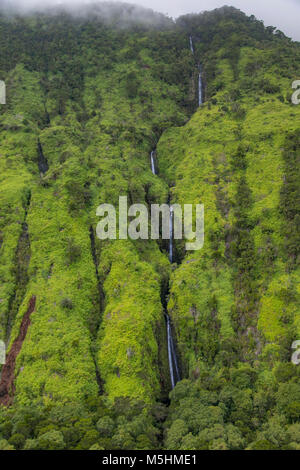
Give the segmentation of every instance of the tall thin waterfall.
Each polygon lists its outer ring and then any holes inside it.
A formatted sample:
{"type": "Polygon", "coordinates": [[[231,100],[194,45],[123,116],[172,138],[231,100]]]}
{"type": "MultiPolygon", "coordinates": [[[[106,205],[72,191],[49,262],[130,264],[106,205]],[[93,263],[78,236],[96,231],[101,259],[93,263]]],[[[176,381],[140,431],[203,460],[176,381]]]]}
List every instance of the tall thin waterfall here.
{"type": "MultiPolygon", "coordinates": [[[[198,106],[200,107],[203,103],[203,85],[202,72],[201,65],[199,65],[198,68],[199,68],[198,79],[198,106]]],[[[191,34],[189,38],[190,44],[190,49],[193,55],[194,55],[194,49],[193,42],[191,34]]]]}
{"type": "Polygon", "coordinates": [[[166,319],[167,317],[167,334],[168,354],[168,358],[170,373],[172,389],[175,387],[175,381],[173,365],[172,342],[171,344],[171,340],[172,336],[170,321],[170,318],[167,314],[166,319]]]}
{"type": "Polygon", "coordinates": [[[201,106],[203,103],[203,90],[202,73],[201,67],[199,64],[199,69],[198,84],[199,88],[198,101],[199,106],[201,106]]]}
{"type": "Polygon", "coordinates": [[[171,323],[169,315],[166,314],[167,328],[167,334],[168,354],[168,358],[169,366],[171,381],[172,389],[174,388],[177,382],[181,380],[179,370],[177,359],[174,342],[173,338],[172,333],[171,323]]]}
{"type": "Polygon", "coordinates": [[[150,160],[151,158],[151,169],[153,174],[155,175],[156,173],[155,163],[154,156],[155,151],[151,151],[150,160]]]}
{"type": "Polygon", "coordinates": [[[192,37],[191,35],[189,39],[190,41],[190,47],[192,54],[194,54],[194,50],[192,37]]]}
{"type": "MultiPolygon", "coordinates": [[[[168,357],[169,366],[171,382],[172,389],[174,388],[177,382],[181,380],[180,376],[178,363],[176,353],[175,346],[172,333],[171,322],[169,315],[165,313],[167,328],[167,335],[168,357]]],[[[170,227],[169,253],[169,259],[172,264],[173,262],[173,237],[174,217],[174,213],[173,208],[174,207],[170,206],[170,217],[169,221],[170,227]]],[[[152,172],[155,176],[156,173],[155,160],[154,156],[156,151],[152,151],[150,155],[151,167],[152,172]]]]}
{"type": "MultiPolygon", "coordinates": [[[[172,388],[173,389],[177,382],[181,380],[179,370],[176,353],[175,346],[172,334],[171,322],[170,318],[168,314],[166,314],[167,326],[167,332],[168,354],[169,366],[172,388]]],[[[169,253],[169,257],[170,263],[173,263],[173,243],[174,221],[174,210],[172,206],[170,206],[170,222],[169,220],[170,228],[169,253]]]]}
{"type": "Polygon", "coordinates": [[[175,377],[175,380],[176,382],[181,380],[180,376],[178,363],[177,360],[176,352],[174,343],[173,338],[171,333],[171,346],[173,358],[174,363],[175,367],[175,371],[177,379],[175,377]]]}
{"type": "Polygon", "coordinates": [[[170,263],[173,263],[173,234],[174,216],[173,208],[174,207],[170,206],[170,217],[169,224],[170,230],[169,249],[169,257],[170,263]]]}

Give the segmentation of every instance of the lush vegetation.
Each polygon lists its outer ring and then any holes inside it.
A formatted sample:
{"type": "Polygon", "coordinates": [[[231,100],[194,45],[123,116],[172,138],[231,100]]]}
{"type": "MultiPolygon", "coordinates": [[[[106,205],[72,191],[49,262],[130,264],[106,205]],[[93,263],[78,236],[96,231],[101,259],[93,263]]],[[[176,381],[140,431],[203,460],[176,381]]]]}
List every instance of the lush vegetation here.
{"type": "Polygon", "coordinates": [[[121,9],[114,10],[114,20],[92,15],[84,18],[63,13],[0,17],[0,78],[7,84],[7,105],[0,108],[1,153],[0,158],[0,336],[11,349],[32,296],[36,296],[36,308],[16,364],[13,406],[0,408],[0,449],[300,449],[300,368],[291,363],[292,341],[300,339],[299,192],[299,124],[300,108],[291,104],[291,82],[300,77],[300,47],[280,32],[232,8],[180,18],[175,22],[144,12],[137,22],[131,22],[121,9]],[[127,195],[129,203],[157,203],[168,202],[205,204],[205,244],[203,250],[186,254],[183,243],[175,243],[175,263],[170,266],[165,244],[153,241],[101,241],[95,236],[97,206],[102,203],[118,204],[119,195],[127,195]],[[183,380],[170,392],[164,311],[165,307],[172,318],[183,380]],[[197,110],[197,64],[202,63],[205,85],[205,104],[197,110]],[[149,154],[157,146],[158,177],[151,172],[149,154]],[[193,36],[195,57],[189,49],[189,35],[193,36]]]}

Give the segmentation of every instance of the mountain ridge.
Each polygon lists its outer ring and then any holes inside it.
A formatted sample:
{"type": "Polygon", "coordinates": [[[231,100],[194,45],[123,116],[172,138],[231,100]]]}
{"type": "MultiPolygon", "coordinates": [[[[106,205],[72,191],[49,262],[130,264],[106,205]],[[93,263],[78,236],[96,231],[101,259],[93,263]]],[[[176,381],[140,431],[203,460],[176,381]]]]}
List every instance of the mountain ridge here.
{"type": "Polygon", "coordinates": [[[121,29],[91,21],[75,22],[63,15],[16,17],[12,23],[0,17],[0,72],[7,85],[7,105],[0,107],[1,149],[1,264],[0,309],[1,339],[6,337],[9,322],[8,352],[17,337],[31,297],[36,297],[36,307],[16,364],[12,407],[0,407],[0,448],[33,449],[253,449],[298,449],[300,445],[299,420],[300,392],[298,367],[291,362],[292,344],[299,337],[299,108],[291,103],[292,83],[299,75],[300,46],[275,30],[229,6],[212,12],[182,17],[171,29],[121,29]],[[205,203],[205,248],[187,255],[182,242],[175,242],[174,264],[169,262],[166,244],[160,241],[100,241],[93,235],[97,224],[96,209],[100,203],[118,204],[119,194],[126,194],[132,203],[205,203]],[[172,319],[182,379],[171,392],[164,309],[172,319]],[[198,108],[198,64],[203,69],[204,104],[198,108]],[[155,147],[158,176],[151,171],[150,155],[155,147]],[[24,242],[24,223],[28,231],[28,242],[24,242]],[[194,55],[190,49],[189,36],[193,37],[194,55]]]}

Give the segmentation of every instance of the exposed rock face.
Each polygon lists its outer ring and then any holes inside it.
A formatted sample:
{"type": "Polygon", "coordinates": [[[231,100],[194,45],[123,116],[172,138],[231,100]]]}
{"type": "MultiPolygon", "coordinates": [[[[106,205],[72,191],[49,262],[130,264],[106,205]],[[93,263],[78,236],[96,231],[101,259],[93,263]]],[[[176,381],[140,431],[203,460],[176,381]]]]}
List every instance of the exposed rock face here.
{"type": "Polygon", "coordinates": [[[29,302],[28,308],[22,320],[20,331],[18,336],[14,342],[7,356],[5,365],[3,366],[0,385],[0,403],[6,406],[12,405],[15,389],[14,381],[15,377],[15,369],[16,359],[21,349],[31,322],[30,317],[33,312],[34,312],[36,303],[36,297],[32,296],[29,302]]]}

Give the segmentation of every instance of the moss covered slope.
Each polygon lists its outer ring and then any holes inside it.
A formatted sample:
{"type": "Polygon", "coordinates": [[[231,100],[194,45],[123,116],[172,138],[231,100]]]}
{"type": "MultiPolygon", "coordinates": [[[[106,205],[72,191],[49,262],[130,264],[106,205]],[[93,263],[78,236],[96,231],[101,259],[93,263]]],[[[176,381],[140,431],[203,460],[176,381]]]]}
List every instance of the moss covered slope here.
{"type": "Polygon", "coordinates": [[[0,258],[0,336],[10,349],[18,334],[31,297],[36,296],[36,306],[15,367],[15,393],[11,390],[13,406],[0,410],[0,448],[51,449],[146,449],[163,447],[173,449],[299,448],[299,370],[291,362],[291,343],[299,338],[299,107],[291,105],[291,82],[299,77],[300,45],[233,8],[179,18],[176,23],[158,16],[156,21],[124,24],[124,7],[117,7],[114,25],[99,16],[92,19],[60,13],[0,18],[0,73],[7,86],[7,105],[0,108],[1,153],[0,158],[0,258]],[[118,206],[120,194],[128,197],[128,203],[160,203],[205,204],[205,244],[202,250],[186,254],[183,242],[175,242],[175,264],[170,265],[165,244],[154,241],[101,241],[96,238],[96,209],[102,202],[118,206]],[[170,408],[165,407],[171,386],[169,376],[164,311],[167,295],[167,310],[172,319],[183,379],[170,394],[170,408]],[[203,71],[205,104],[197,109],[199,63],[203,71]],[[148,155],[156,146],[159,176],[152,174],[148,155]],[[195,55],[189,49],[189,35],[193,38],[195,55]]]}

